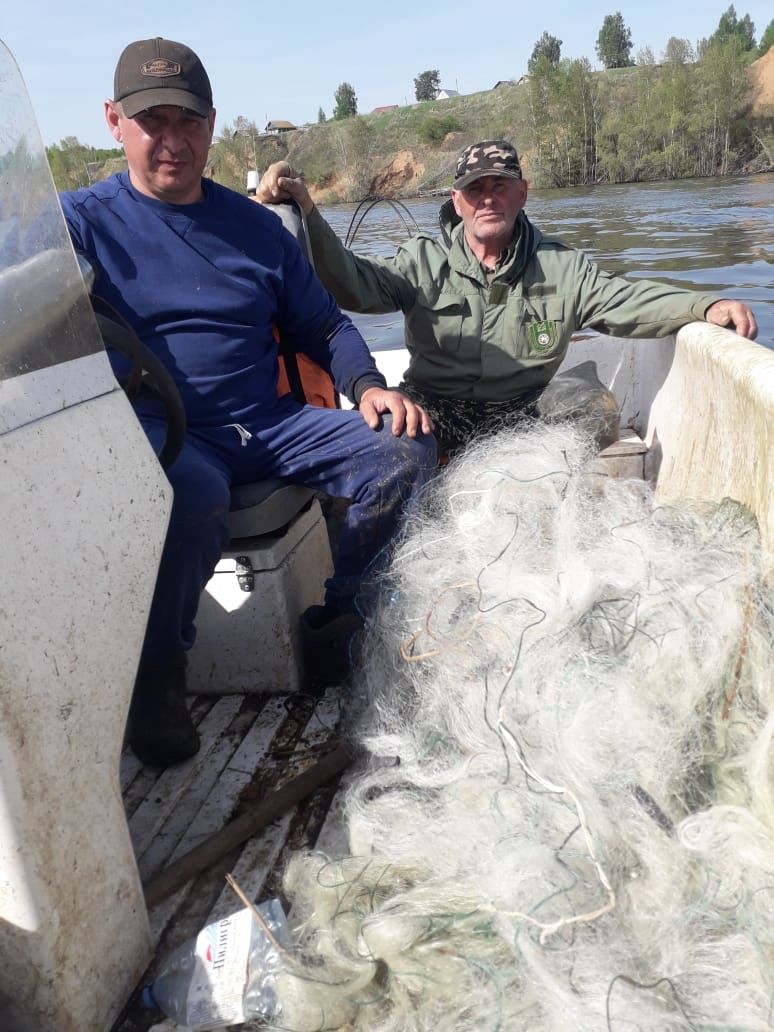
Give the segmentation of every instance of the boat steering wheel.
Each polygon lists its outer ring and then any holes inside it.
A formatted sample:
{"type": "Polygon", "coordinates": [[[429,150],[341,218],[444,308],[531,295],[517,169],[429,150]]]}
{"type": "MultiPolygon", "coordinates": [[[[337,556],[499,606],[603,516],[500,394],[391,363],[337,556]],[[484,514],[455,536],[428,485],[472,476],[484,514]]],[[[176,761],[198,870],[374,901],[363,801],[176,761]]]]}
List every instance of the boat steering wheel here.
{"type": "Polygon", "coordinates": [[[184,442],[186,427],[185,410],[176,384],[165,366],[139,338],[130,325],[108,304],[92,294],[91,300],[97,322],[104,344],[129,358],[133,364],[129,374],[125,379],[119,378],[119,382],[130,401],[134,401],[141,392],[148,392],[160,399],[163,405],[166,423],[166,434],[164,443],[158,455],[159,462],[165,471],[171,467],[179,454],[184,442]]]}

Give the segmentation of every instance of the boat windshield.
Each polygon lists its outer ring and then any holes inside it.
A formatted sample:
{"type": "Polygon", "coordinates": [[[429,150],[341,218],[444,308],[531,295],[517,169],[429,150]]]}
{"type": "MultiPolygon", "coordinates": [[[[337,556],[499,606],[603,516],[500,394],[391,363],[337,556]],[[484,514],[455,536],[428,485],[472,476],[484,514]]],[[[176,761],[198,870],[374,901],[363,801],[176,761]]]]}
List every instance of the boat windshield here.
{"type": "MultiPolygon", "coordinates": [[[[47,161],[46,154],[22,77],[9,51],[0,42],[0,385],[4,409],[0,433],[26,421],[20,414],[9,416],[6,405],[18,392],[10,384],[23,377],[23,394],[35,393],[34,374],[104,351],[79,267],[66,228],[47,161]]],[[[93,382],[81,385],[78,391],[51,392],[49,383],[43,392],[49,398],[27,414],[32,419],[75,402],[113,388],[101,371],[93,382]]]]}

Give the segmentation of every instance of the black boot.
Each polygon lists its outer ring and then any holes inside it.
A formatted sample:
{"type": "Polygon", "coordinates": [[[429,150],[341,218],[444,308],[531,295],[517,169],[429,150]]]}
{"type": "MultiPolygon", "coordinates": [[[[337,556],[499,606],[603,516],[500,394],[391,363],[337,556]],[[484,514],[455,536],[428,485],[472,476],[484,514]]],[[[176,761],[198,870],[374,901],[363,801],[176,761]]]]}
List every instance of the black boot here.
{"type": "Polygon", "coordinates": [[[200,746],[200,740],[185,701],[186,681],[185,674],[186,656],[179,656],[172,663],[141,666],[136,679],[127,727],[127,739],[134,753],[142,763],[151,766],[165,767],[182,762],[195,755],[200,746]]]}
{"type": "Polygon", "coordinates": [[[324,687],[339,685],[346,681],[351,671],[353,647],[364,622],[361,616],[353,610],[341,611],[328,605],[313,605],[302,614],[300,631],[303,657],[307,675],[311,685],[324,687]]]}

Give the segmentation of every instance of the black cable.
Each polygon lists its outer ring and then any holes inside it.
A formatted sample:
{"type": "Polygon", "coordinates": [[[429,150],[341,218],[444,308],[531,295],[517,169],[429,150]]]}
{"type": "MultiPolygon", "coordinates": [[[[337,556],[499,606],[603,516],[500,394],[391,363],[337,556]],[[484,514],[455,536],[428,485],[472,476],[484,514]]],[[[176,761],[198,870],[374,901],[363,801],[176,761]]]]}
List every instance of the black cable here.
{"type": "Polygon", "coordinates": [[[350,222],[345,239],[345,247],[351,247],[355,240],[357,233],[365,218],[374,207],[381,203],[390,205],[401,221],[408,237],[420,232],[418,224],[408,207],[400,201],[380,195],[368,195],[359,202],[350,222]]]}
{"type": "Polygon", "coordinates": [[[162,468],[167,471],[177,458],[183,445],[186,431],[186,414],[177,386],[168,370],[152,351],[140,340],[130,323],[112,306],[103,299],[92,295],[91,300],[99,330],[105,345],[128,357],[132,363],[132,369],[126,382],[119,382],[130,400],[136,398],[145,388],[160,398],[164,406],[166,421],[166,434],[164,444],[158,456],[162,468]]]}
{"type": "Polygon", "coordinates": [[[676,1005],[691,1031],[698,1032],[697,1026],[690,1019],[683,1006],[679,997],[675,983],[669,977],[663,977],[651,983],[642,983],[622,974],[614,976],[609,986],[606,1001],[606,1017],[608,1032],[613,1032],[611,1010],[611,999],[616,983],[620,981],[632,988],[642,990],[652,990],[664,985],[668,986],[672,993],[676,1005]]]}

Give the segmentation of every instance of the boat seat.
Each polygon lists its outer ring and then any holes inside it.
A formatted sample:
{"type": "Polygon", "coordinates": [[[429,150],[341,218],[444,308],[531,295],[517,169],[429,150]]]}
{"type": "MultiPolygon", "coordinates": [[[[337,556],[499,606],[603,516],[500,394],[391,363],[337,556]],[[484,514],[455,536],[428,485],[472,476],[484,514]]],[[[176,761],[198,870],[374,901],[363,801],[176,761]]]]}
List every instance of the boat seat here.
{"type": "Polygon", "coordinates": [[[194,694],[290,693],[304,689],[305,681],[299,633],[300,618],[305,609],[323,601],[324,582],[332,574],[332,560],[327,527],[315,491],[283,480],[266,480],[234,487],[229,522],[230,540],[202,594],[196,623],[198,636],[188,658],[188,690],[194,694]]]}
{"type": "MultiPolygon", "coordinates": [[[[316,495],[312,489],[281,478],[270,478],[265,480],[239,485],[232,487],[229,526],[231,540],[249,538],[275,533],[290,523],[295,516],[311,502],[316,495]]],[[[302,215],[295,201],[272,206],[272,211],[279,216],[284,226],[298,242],[311,262],[311,249],[305,231],[302,215]]]]}
{"type": "Polygon", "coordinates": [[[314,499],[315,493],[313,489],[278,478],[273,478],[232,487],[229,517],[229,533],[232,541],[276,533],[292,521],[295,516],[314,499]]]}

